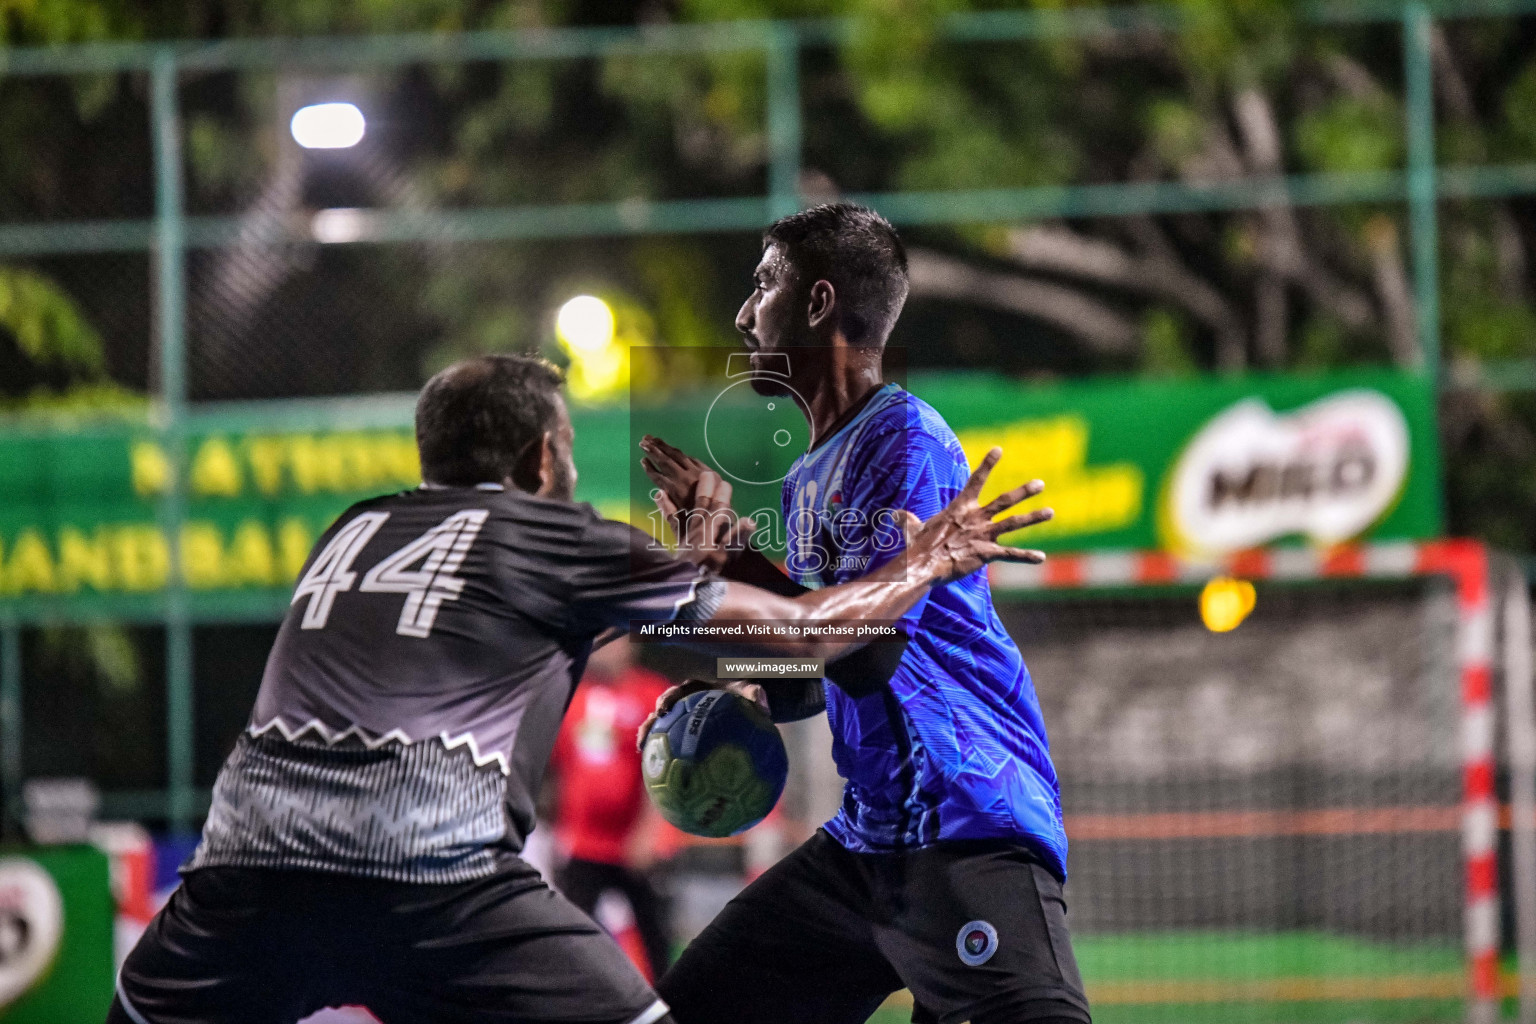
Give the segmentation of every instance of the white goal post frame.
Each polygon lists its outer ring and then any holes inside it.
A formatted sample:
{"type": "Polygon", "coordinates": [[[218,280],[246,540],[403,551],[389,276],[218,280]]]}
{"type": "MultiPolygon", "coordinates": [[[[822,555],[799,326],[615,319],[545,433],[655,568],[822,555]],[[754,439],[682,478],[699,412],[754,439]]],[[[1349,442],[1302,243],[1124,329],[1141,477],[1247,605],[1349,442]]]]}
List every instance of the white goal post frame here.
{"type": "MultiPolygon", "coordinates": [[[[1135,589],[1201,584],[1218,576],[1274,582],[1395,581],[1436,576],[1447,578],[1454,584],[1456,608],[1455,661],[1460,687],[1461,752],[1463,779],[1460,819],[1464,865],[1468,1019],[1473,1024],[1493,1024],[1504,992],[1499,969],[1500,911],[1498,856],[1500,809],[1496,791],[1494,676],[1495,614],[1488,549],[1478,541],[1452,539],[1423,542],[1388,542],[1319,547],[1289,547],[1244,551],[1216,560],[1190,560],[1164,552],[1113,551],[1050,555],[1043,567],[995,562],[989,569],[994,593],[1135,589]]],[[[1532,808],[1517,808],[1512,816],[1519,832],[1530,832],[1532,808]]],[[[1518,752],[1528,731],[1511,731],[1511,749],[1518,752]]],[[[1523,1021],[1536,1004],[1531,992],[1524,991],[1523,1021]]],[[[1513,682],[1529,686],[1529,678],[1513,682]]]]}

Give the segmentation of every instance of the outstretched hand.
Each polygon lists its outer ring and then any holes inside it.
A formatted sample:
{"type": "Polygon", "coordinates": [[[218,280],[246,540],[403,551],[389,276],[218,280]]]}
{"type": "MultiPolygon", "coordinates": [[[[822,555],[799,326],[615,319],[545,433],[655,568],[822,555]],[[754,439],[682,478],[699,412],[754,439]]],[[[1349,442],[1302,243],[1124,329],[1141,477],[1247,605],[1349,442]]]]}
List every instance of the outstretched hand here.
{"type": "Polygon", "coordinates": [[[907,512],[904,524],[908,541],[908,556],[932,571],[940,583],[961,578],[994,561],[1008,561],[1038,564],[1046,560],[1045,554],[1038,550],[1018,548],[998,543],[1001,536],[1050,520],[1054,510],[1045,508],[997,519],[998,515],[1043,492],[1045,484],[1035,479],[1000,495],[985,505],[979,504],[979,497],[987,479],[1002,455],[1002,448],[993,448],[973,473],[955,500],[940,513],[923,523],[907,512]]]}
{"type": "Polygon", "coordinates": [[[732,486],[712,470],[705,468],[700,473],[692,489],[691,502],[680,507],[666,488],[659,485],[653,496],[657,506],[672,527],[677,543],[677,552],[679,556],[718,573],[722,571],[733,555],[745,548],[748,538],[757,528],[756,519],[737,517],[730,503],[732,486]]]}

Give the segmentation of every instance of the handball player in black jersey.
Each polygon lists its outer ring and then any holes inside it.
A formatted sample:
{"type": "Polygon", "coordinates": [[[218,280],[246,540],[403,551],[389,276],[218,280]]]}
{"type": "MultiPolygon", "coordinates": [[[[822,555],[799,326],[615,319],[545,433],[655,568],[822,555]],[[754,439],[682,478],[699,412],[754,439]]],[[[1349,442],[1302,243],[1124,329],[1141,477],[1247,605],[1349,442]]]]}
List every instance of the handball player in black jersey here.
{"type": "MultiPolygon", "coordinates": [[[[1041,488],[1034,481],[982,507],[976,498],[995,457],[986,462],[954,504],[925,523],[908,522],[908,558],[858,581],[790,598],[719,579],[711,571],[732,528],[727,517],[688,516],[676,556],[640,532],[573,501],[572,430],[555,367],[527,356],[488,356],[451,366],[425,385],[415,414],[424,485],[350,507],[320,538],[303,571],[268,662],[252,715],[219,775],[200,844],[183,870],[183,882],[130,954],[119,976],[108,1024],[290,1024],[326,1006],[363,1005],[386,1024],[652,1024],[670,1022],[669,1012],[612,940],[520,859],[544,767],[595,637],[640,622],[707,620],[818,622],[897,618],[936,583],[962,576],[995,559],[1041,561],[1044,555],[999,545],[996,537],[1049,516],[1046,511],[992,519],[1041,488]]],[[[728,509],[729,487],[714,476],[700,481],[694,507],[728,509]]],[[[775,653],[833,659],[851,646],[810,638],[775,653]]]]}

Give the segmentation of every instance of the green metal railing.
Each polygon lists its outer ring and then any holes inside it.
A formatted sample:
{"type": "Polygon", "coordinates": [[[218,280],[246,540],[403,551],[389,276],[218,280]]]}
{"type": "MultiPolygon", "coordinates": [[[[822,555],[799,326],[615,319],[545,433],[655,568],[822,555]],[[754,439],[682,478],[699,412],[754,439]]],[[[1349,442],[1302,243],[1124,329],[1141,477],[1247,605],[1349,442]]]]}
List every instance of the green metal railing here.
{"type": "MultiPolygon", "coordinates": [[[[252,227],[237,216],[186,216],[177,82],[184,72],[299,67],[338,70],[432,62],[525,61],[618,56],[758,51],[766,63],[767,194],[761,197],[482,208],[452,211],[359,211],[354,242],[476,241],[755,230],[798,207],[803,136],[799,71],[801,49],[847,42],[859,28],[851,20],[755,22],[323,39],[272,39],[177,43],[113,43],[42,49],[0,50],[0,74],[9,77],[134,72],[149,75],[156,197],[154,218],[0,225],[0,257],[152,251],[160,358],[156,386],[166,450],[178,469],[186,461],[186,252],[224,245],[252,227]]],[[[1407,204],[1422,368],[1438,375],[1441,364],[1437,202],[1536,194],[1536,165],[1439,168],[1436,161],[1431,32],[1435,20],[1536,14],[1536,0],[1464,0],[1441,3],[1364,0],[1357,3],[1307,5],[1303,15],[1314,24],[1396,24],[1402,31],[1408,147],[1405,169],[1369,173],[1274,176],[1196,185],[1175,182],[856,195],[902,225],[960,224],[1041,218],[1226,211],[1288,205],[1400,202],[1407,204]]],[[[172,542],[172,584],[166,595],[168,790],[164,793],[123,794],[108,808],[145,815],[163,813],[179,828],[190,828],[203,798],[193,785],[193,612],[179,575],[176,545],[187,504],[180,472],[161,513],[172,542]]],[[[940,31],[953,42],[1044,40],[1144,31],[1176,32],[1190,26],[1185,16],[1170,7],[971,12],[945,18],[940,31]]],[[[20,625],[0,621],[0,790],[13,810],[20,777],[20,625]]],[[[1493,383],[1531,386],[1536,370],[1523,364],[1497,368],[1493,383]]],[[[307,228],[277,223],[264,228],[272,238],[311,239],[307,228]]]]}

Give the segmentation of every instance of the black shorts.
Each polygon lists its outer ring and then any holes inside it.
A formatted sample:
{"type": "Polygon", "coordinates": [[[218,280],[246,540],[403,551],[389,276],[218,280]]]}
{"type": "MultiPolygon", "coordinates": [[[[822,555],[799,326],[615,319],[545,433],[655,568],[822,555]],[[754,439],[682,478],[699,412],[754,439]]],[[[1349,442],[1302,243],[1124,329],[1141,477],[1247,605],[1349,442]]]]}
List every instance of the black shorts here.
{"type": "Polygon", "coordinates": [[[215,867],[190,872],[130,954],[120,974],[113,1019],[152,1024],[290,1024],[326,1006],[365,1005],[385,1024],[531,1024],[652,1024],[667,1010],[612,939],[564,898],[550,890],[532,868],[515,859],[493,877],[457,884],[403,884],[315,872],[215,867]]]}
{"type": "Polygon", "coordinates": [[[1028,848],[1005,842],[951,842],[899,854],[854,854],[821,831],[749,886],[695,940],[657,986],[679,1024],[862,1024],[888,995],[905,986],[914,994],[914,1022],[1016,1024],[1029,1021],[1090,1021],[1088,1006],[1070,943],[1061,883],[1028,848]]]}

